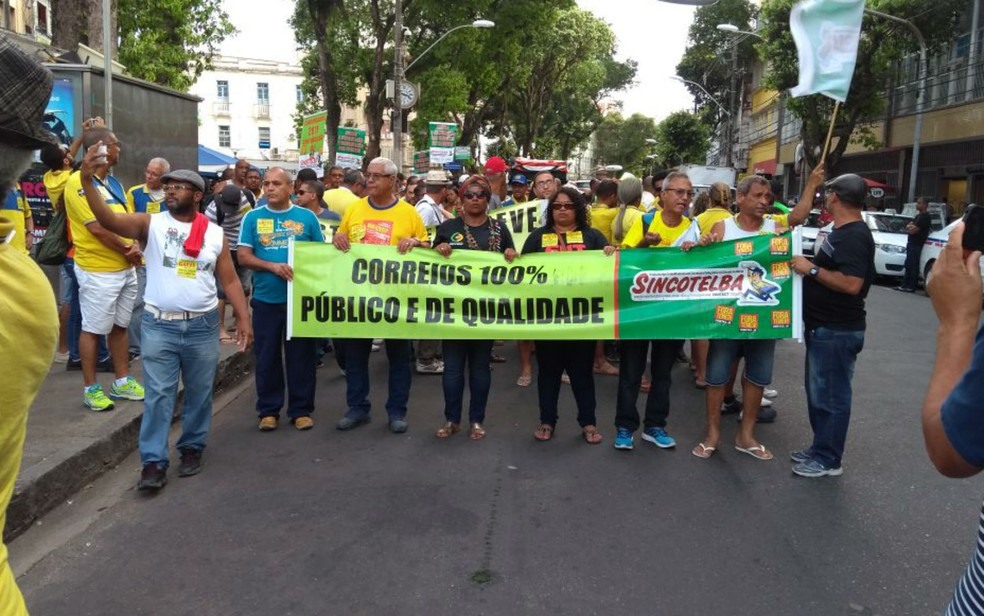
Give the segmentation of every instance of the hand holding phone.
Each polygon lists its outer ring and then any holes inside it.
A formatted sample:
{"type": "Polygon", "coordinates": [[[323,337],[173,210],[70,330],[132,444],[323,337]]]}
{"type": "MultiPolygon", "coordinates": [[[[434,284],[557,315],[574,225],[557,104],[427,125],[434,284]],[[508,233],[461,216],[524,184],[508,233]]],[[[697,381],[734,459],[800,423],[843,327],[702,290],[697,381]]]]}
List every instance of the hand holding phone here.
{"type": "Polygon", "coordinates": [[[984,207],[974,204],[968,207],[963,216],[964,228],[965,226],[962,242],[962,247],[966,250],[984,252],[984,207]]]}

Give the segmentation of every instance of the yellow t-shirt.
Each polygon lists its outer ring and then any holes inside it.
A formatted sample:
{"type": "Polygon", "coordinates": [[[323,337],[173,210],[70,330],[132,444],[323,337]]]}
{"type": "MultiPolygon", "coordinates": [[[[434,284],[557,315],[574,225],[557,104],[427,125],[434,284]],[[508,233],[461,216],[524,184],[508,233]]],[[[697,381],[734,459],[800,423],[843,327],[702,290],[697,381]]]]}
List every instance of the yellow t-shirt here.
{"type": "Polygon", "coordinates": [[[715,224],[732,216],[732,213],[727,209],[718,207],[714,207],[707,210],[696,217],[700,230],[701,235],[705,235],[712,229],[715,224]]]}
{"type": "Polygon", "coordinates": [[[612,237],[612,225],[616,215],[619,211],[617,207],[612,208],[602,205],[590,208],[590,218],[591,226],[601,232],[605,237],[609,244],[613,244],[612,237]]]}
{"type": "Polygon", "coordinates": [[[6,198],[0,209],[0,216],[13,224],[14,234],[11,242],[14,247],[25,254],[30,254],[26,247],[26,219],[32,215],[31,210],[26,200],[18,190],[12,189],[8,193],[6,198]]]}
{"type": "Polygon", "coordinates": [[[610,229],[613,245],[621,245],[621,243],[632,227],[636,220],[641,219],[644,213],[640,206],[627,206],[622,220],[621,239],[618,235],[616,227],[618,220],[618,208],[616,208],[616,213],[613,217],[610,229]]]}
{"type": "MultiPolygon", "coordinates": [[[[683,216],[679,224],[672,227],[664,223],[661,212],[656,212],[648,228],[647,233],[658,233],[660,237],[660,243],[652,248],[674,246],[689,230],[692,236],[683,240],[695,241],[699,239],[696,226],[688,217],[683,216]]],[[[643,226],[644,222],[643,217],[639,217],[628,231],[621,245],[622,248],[634,248],[640,243],[644,236],[643,226]]]]}
{"type": "Polygon", "coordinates": [[[375,208],[369,204],[368,198],[361,198],[349,206],[336,233],[348,235],[350,243],[359,244],[396,245],[403,238],[414,237],[423,242],[429,241],[428,233],[420,216],[412,205],[401,199],[391,206],[383,209],[375,208]]]}
{"type": "Polygon", "coordinates": [[[53,207],[57,207],[59,201],[62,197],[64,192],[65,186],[73,172],[70,170],[53,171],[49,170],[43,175],[43,181],[47,195],[53,207]]]}
{"type": "MultiPolygon", "coordinates": [[[[122,254],[104,244],[89,231],[86,225],[96,220],[88,203],[81,185],[81,178],[79,172],[74,172],[66,184],[64,194],[65,203],[75,250],[75,262],[82,269],[92,272],[116,272],[128,269],[131,265],[122,254]]],[[[110,209],[118,213],[127,213],[125,204],[113,197],[109,190],[97,183],[96,185],[110,209]]],[[[132,243],[129,239],[119,238],[126,244],[132,243]]]]}
{"type": "Polygon", "coordinates": [[[361,199],[353,193],[348,188],[340,187],[335,189],[331,189],[325,192],[323,199],[328,209],[344,217],[347,210],[350,205],[361,199]]]}
{"type": "MultiPolygon", "coordinates": [[[[4,393],[4,405],[0,417],[0,528],[4,528],[6,510],[13,493],[22,458],[28,411],[48,371],[56,346],[58,334],[58,317],[52,289],[41,269],[28,257],[10,245],[0,242],[0,324],[0,357],[17,359],[5,362],[0,375],[0,388],[4,393]]],[[[7,616],[26,616],[28,612],[9,565],[7,548],[0,543],[0,614],[7,616]]],[[[0,237],[6,237],[12,229],[11,223],[0,220],[0,237]]]]}

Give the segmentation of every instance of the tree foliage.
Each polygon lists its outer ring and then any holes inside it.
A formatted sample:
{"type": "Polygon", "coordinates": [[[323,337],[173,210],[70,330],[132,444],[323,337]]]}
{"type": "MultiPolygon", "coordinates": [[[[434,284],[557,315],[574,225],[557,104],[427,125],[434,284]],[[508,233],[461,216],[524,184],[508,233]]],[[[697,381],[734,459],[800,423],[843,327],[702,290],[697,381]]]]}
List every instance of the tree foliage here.
{"type": "Polygon", "coordinates": [[[212,58],[222,41],[236,31],[222,7],[222,0],[118,0],[117,16],[119,37],[118,59],[133,76],[185,92],[211,64],[212,58]]]}
{"type": "Polygon", "coordinates": [[[732,68],[733,61],[732,50],[737,49],[738,67],[749,67],[756,60],[755,37],[745,37],[716,29],[719,24],[732,24],[745,31],[751,31],[757,8],[748,0],[721,0],[715,4],[698,8],[689,29],[688,45],[676,70],[678,77],[702,85],[707,94],[693,84],[685,84],[693,96],[699,109],[703,111],[701,116],[714,130],[727,118],[707,93],[726,107],[729,103],[732,78],[741,83],[741,74],[735,74],[732,68]]]}
{"type": "Polygon", "coordinates": [[[655,151],[655,147],[650,141],[657,139],[658,130],[654,121],[649,117],[639,114],[634,114],[625,119],[620,113],[610,113],[603,118],[595,133],[595,158],[598,164],[605,165],[613,164],[620,165],[626,170],[641,176],[645,175],[644,171],[651,166],[651,157],[655,151]]]}
{"type": "Polygon", "coordinates": [[[691,163],[703,164],[706,159],[710,143],[710,130],[701,120],[698,115],[685,111],[679,111],[671,114],[661,121],[656,128],[656,144],[655,151],[657,164],[665,168],[674,167],[682,164],[691,163]]]}
{"type": "MultiPolygon", "coordinates": [[[[847,101],[840,108],[826,164],[831,173],[836,172],[837,164],[852,139],[872,142],[871,126],[884,118],[888,98],[886,92],[892,80],[898,73],[898,60],[918,49],[915,37],[907,28],[884,19],[865,14],[855,71],[847,101]]],[[[798,64],[795,47],[788,29],[790,9],[795,0],[766,0],[762,6],[762,15],[765,25],[761,33],[766,41],[762,46],[763,56],[769,60],[765,83],[768,87],[782,91],[798,84],[798,64]]],[[[964,0],[935,0],[930,11],[923,0],[870,0],[867,7],[912,21],[922,33],[931,51],[951,40],[958,14],[966,8],[964,0]]],[[[792,114],[803,121],[801,134],[808,163],[813,166],[823,145],[835,102],[821,94],[789,99],[788,106],[792,114]]]]}

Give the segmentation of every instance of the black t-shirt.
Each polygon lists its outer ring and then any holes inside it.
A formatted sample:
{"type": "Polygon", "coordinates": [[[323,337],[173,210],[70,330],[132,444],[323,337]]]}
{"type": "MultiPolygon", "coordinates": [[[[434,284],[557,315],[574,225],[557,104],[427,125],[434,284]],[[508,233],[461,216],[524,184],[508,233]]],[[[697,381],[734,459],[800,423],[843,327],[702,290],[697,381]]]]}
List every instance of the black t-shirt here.
{"type": "Polygon", "coordinates": [[[475,227],[465,224],[461,218],[452,218],[440,224],[436,230],[432,246],[437,246],[447,242],[453,250],[466,249],[490,251],[494,248],[502,254],[509,248],[515,249],[514,243],[508,228],[491,217],[485,224],[475,227]],[[493,247],[493,232],[498,233],[498,240],[493,247]],[[474,246],[468,239],[469,234],[474,241],[474,246]]]}
{"type": "Polygon", "coordinates": [[[865,299],[874,278],[874,255],[875,247],[871,232],[864,221],[856,221],[834,228],[815,251],[816,256],[814,262],[816,267],[840,272],[845,275],[861,278],[864,282],[859,295],[851,295],[835,291],[825,286],[810,276],[805,277],[803,286],[804,308],[804,320],[808,328],[820,326],[844,330],[865,330],[865,299]]]}
{"type": "Polygon", "coordinates": [[[539,227],[530,233],[523,247],[523,254],[538,252],[561,252],[591,250],[600,250],[609,245],[603,234],[595,228],[588,227],[580,230],[563,233],[556,233],[552,227],[539,227]]]}
{"type": "Polygon", "coordinates": [[[920,250],[922,246],[925,242],[931,230],[931,217],[927,211],[916,215],[912,223],[919,228],[917,233],[908,236],[907,245],[907,250],[913,249],[920,250]]]}

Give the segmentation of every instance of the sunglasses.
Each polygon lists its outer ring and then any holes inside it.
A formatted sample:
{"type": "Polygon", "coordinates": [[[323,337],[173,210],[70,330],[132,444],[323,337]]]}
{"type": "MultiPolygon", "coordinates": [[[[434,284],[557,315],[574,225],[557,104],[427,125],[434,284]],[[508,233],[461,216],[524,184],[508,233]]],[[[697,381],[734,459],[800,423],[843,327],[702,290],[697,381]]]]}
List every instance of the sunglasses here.
{"type": "Polygon", "coordinates": [[[465,199],[471,199],[475,200],[482,199],[489,199],[490,195],[487,191],[476,192],[471,191],[463,193],[462,198],[465,199]]]}
{"type": "Polygon", "coordinates": [[[574,210],[575,206],[573,202],[555,202],[551,205],[551,209],[556,210],[574,210]]]}

